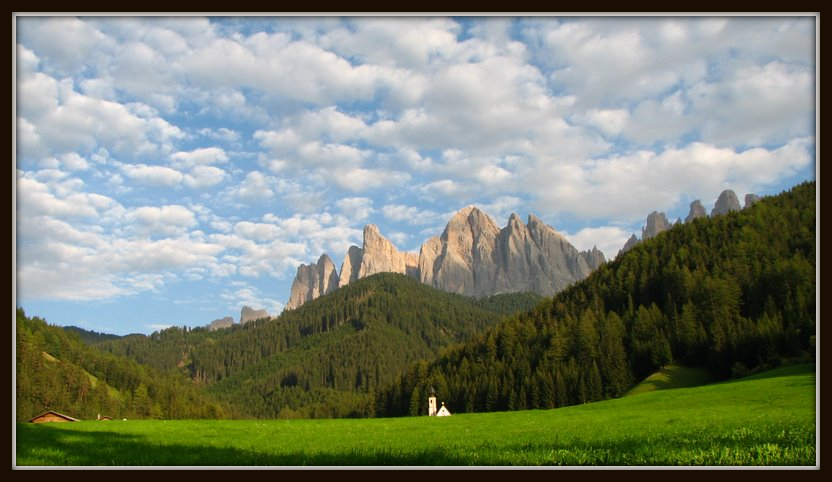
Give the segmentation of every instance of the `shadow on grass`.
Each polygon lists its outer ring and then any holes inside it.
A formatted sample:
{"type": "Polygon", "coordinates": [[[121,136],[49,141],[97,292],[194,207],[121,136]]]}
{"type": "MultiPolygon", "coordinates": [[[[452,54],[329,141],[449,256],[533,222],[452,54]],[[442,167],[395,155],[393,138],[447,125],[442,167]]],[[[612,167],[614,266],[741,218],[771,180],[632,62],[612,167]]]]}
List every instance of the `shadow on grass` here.
{"type": "Polygon", "coordinates": [[[462,466],[471,465],[470,459],[451,455],[434,448],[408,453],[402,453],[368,449],[359,451],[348,449],[338,453],[311,453],[303,451],[272,453],[265,451],[251,451],[230,447],[216,447],[182,443],[166,444],[154,443],[139,435],[118,434],[107,431],[85,431],[63,430],[49,425],[17,424],[17,457],[16,462],[18,466],[367,466],[462,466]]]}
{"type": "Polygon", "coordinates": [[[180,466],[200,467],[221,466],[298,467],[303,466],[324,467],[491,466],[536,466],[540,465],[593,466],[620,465],[642,466],[659,465],[813,465],[815,461],[815,445],[814,432],[808,429],[792,433],[770,434],[748,431],[710,434],[671,436],[659,441],[635,437],[595,444],[583,442],[510,444],[503,446],[484,445],[460,452],[435,446],[407,453],[383,449],[363,449],[345,448],[342,452],[311,453],[300,450],[276,453],[249,451],[231,447],[202,446],[182,443],[164,444],[153,443],[142,436],[99,431],[83,432],[52,427],[22,424],[17,426],[17,464],[43,466],[110,466],[157,467],[180,466]]]}

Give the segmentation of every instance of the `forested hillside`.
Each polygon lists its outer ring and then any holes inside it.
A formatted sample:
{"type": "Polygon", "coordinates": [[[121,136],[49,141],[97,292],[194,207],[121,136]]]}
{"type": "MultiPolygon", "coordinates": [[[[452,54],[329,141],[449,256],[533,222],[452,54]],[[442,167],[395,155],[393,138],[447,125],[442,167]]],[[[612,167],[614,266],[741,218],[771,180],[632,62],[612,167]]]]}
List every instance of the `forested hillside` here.
{"type": "Polygon", "coordinates": [[[186,377],[172,373],[164,373],[122,357],[103,352],[86,344],[77,332],[50,325],[38,317],[30,318],[18,307],[16,319],[16,413],[17,421],[25,421],[47,410],[53,410],[81,419],[95,419],[99,414],[117,418],[215,418],[224,416],[222,408],[186,377]]]}
{"type": "Polygon", "coordinates": [[[670,362],[707,368],[716,379],[724,379],[762,367],[776,365],[789,356],[814,356],[816,324],[816,184],[809,181],[775,197],[768,197],[744,210],[680,225],[644,242],[530,312],[513,317],[477,339],[440,356],[436,361],[415,363],[401,379],[378,392],[376,415],[412,415],[426,412],[424,397],[431,386],[452,411],[465,412],[559,407],[620,396],[636,382],[670,362]]]}
{"type": "Polygon", "coordinates": [[[358,281],[271,320],[263,319],[215,331],[174,327],[148,336],[133,335],[97,344],[100,349],[127,357],[160,370],[181,372],[201,384],[213,396],[222,401],[231,417],[324,417],[371,416],[374,412],[374,390],[398,377],[413,361],[434,359],[443,348],[468,340],[499,322],[504,315],[531,309],[543,298],[527,293],[506,294],[477,299],[436,290],[403,275],[382,273],[358,281]]]}

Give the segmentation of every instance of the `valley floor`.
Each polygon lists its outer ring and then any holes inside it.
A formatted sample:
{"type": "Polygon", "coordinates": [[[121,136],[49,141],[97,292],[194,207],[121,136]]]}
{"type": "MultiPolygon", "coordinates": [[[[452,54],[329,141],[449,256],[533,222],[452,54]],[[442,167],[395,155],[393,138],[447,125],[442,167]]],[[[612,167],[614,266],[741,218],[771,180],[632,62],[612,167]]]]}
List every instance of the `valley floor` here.
{"type": "Polygon", "coordinates": [[[441,418],[415,417],[379,419],[192,421],[121,421],[38,424],[18,424],[16,428],[17,467],[52,466],[400,466],[704,466],[715,465],[816,466],[816,377],[814,365],[794,365],[734,381],[689,388],[661,389],[609,401],[549,410],[460,414],[441,418]]]}

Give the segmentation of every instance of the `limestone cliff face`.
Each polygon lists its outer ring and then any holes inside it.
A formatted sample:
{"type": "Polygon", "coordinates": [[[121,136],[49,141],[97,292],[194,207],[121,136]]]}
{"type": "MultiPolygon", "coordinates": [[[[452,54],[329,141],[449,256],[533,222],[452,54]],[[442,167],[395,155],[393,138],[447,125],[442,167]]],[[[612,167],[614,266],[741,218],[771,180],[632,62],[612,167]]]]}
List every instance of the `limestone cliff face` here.
{"type": "Polygon", "coordinates": [[[307,265],[302,264],[298,268],[296,276],[291,288],[290,298],[286,306],[287,309],[293,309],[301,305],[306,302],[333,291],[339,287],[339,278],[334,264],[328,255],[324,254],[319,258],[318,262],[307,265]]]}
{"type": "MultiPolygon", "coordinates": [[[[460,211],[449,221],[438,242],[438,255],[433,262],[433,271],[422,277],[430,279],[429,285],[450,292],[479,296],[487,292],[489,287],[493,287],[496,282],[496,273],[494,255],[494,246],[500,230],[491,218],[475,207],[470,206],[460,211]]],[[[436,242],[429,239],[430,248],[436,246],[436,242]]]]}
{"type": "Polygon", "coordinates": [[[418,268],[418,257],[411,253],[400,253],[388,239],[381,235],[376,225],[366,225],[363,232],[363,246],[360,267],[356,278],[363,278],[380,272],[391,272],[405,274],[410,273],[412,277],[418,268]]]}
{"type": "Polygon", "coordinates": [[[514,290],[517,291],[532,291],[549,296],[562,290],[567,286],[584,278],[590,274],[592,270],[589,266],[585,257],[560,234],[533,215],[528,217],[528,225],[531,241],[526,249],[530,260],[529,266],[531,270],[529,277],[537,285],[528,290],[514,290]]]}
{"type": "MultiPolygon", "coordinates": [[[[374,225],[366,226],[363,233],[363,247],[351,246],[344,259],[338,281],[338,286],[344,286],[357,279],[381,272],[394,272],[411,276],[430,286],[450,292],[479,297],[502,293],[528,291],[550,296],[569,285],[586,277],[593,270],[605,262],[603,254],[597,248],[581,253],[562,236],[535,216],[530,214],[527,225],[515,213],[510,217],[506,226],[502,229],[484,212],[470,205],[456,213],[447,224],[441,235],[429,238],[422,246],[419,253],[400,252],[374,225]]],[[[326,293],[312,288],[318,278],[320,261],[315,265],[302,265],[298,270],[287,309],[291,309],[326,293]]]]}
{"type": "Polygon", "coordinates": [[[637,245],[640,241],[635,234],[632,234],[630,238],[626,241],[624,245],[618,254],[619,256],[624,253],[625,253],[630,250],[637,245]]]}
{"type": "Polygon", "coordinates": [[[665,213],[659,213],[654,211],[648,215],[645,225],[642,230],[642,240],[646,240],[654,237],[660,233],[668,230],[672,227],[666,217],[665,213]]]}
{"type": "Polygon", "coordinates": [[[362,249],[354,245],[349,248],[342,264],[342,265],[339,277],[339,287],[345,286],[358,278],[358,274],[362,263],[362,256],[363,254],[362,249]]]}
{"type": "Polygon", "coordinates": [[[209,331],[214,331],[219,329],[226,328],[230,327],[234,325],[234,319],[229,316],[221,319],[213,320],[208,326],[209,331]]]}
{"type": "Polygon", "coordinates": [[[707,212],[702,204],[700,200],[697,199],[690,204],[690,208],[688,216],[685,218],[685,222],[687,223],[699,218],[707,217],[707,212]]]}
{"type": "Polygon", "coordinates": [[[419,278],[421,282],[430,285],[433,283],[434,275],[438,268],[437,262],[441,257],[443,246],[440,237],[435,236],[428,239],[421,247],[418,259],[419,278]]]}
{"type": "Polygon", "coordinates": [[[240,323],[242,324],[251,321],[262,318],[266,318],[270,317],[269,313],[265,310],[256,310],[251,308],[247,306],[244,306],[241,311],[240,323]]]}
{"type": "MultiPolygon", "coordinates": [[[[424,243],[420,252],[419,266],[421,282],[442,290],[465,295],[479,297],[502,293],[528,291],[548,296],[585,277],[592,271],[587,260],[587,255],[582,254],[561,235],[533,215],[528,217],[528,224],[524,224],[518,215],[512,214],[504,228],[499,228],[493,219],[477,208],[470,206],[461,210],[450,220],[441,236],[432,238],[424,243]]],[[[603,263],[603,255],[596,249],[592,262],[598,262],[598,254],[603,263]]]]}
{"type": "Polygon", "coordinates": [[[724,190],[719,196],[711,213],[711,217],[718,215],[722,215],[732,211],[740,211],[740,206],[739,201],[733,190],[724,190]]]}
{"type": "Polygon", "coordinates": [[[592,250],[586,251],[580,253],[584,258],[590,270],[593,271],[599,267],[606,262],[605,256],[601,251],[597,249],[597,246],[594,246],[592,250]]]}
{"type": "Polygon", "coordinates": [[[745,195],[744,202],[744,208],[747,208],[751,206],[760,200],[759,196],[755,194],[750,193],[745,195]]]}

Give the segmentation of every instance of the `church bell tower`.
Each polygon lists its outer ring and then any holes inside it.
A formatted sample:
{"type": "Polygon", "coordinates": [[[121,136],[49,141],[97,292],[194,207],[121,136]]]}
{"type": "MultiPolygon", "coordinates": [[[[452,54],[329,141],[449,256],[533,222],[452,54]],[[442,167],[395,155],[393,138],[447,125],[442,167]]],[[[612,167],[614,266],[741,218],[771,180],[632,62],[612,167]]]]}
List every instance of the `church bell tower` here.
{"type": "Polygon", "coordinates": [[[436,416],[437,412],[437,408],[436,401],[435,391],[433,387],[430,388],[428,403],[428,416],[436,416]]]}

